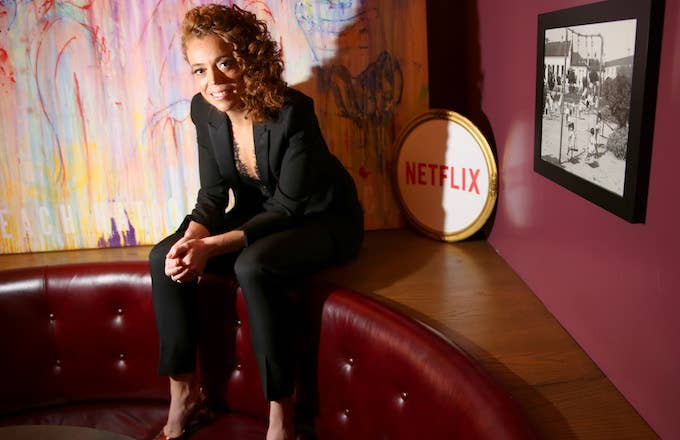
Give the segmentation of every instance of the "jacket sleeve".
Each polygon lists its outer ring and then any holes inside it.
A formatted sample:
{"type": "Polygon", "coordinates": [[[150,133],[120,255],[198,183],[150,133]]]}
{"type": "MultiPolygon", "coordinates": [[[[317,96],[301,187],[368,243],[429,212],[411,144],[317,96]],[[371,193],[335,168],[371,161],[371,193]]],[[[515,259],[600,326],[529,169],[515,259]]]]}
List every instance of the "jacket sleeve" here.
{"type": "Polygon", "coordinates": [[[286,229],[295,224],[304,214],[310,214],[310,207],[316,206],[319,199],[324,197],[327,192],[326,180],[323,176],[329,153],[318,124],[311,98],[306,97],[294,103],[288,114],[283,116],[286,127],[281,148],[285,149],[281,163],[277,184],[272,196],[264,202],[264,211],[251,218],[239,228],[245,235],[246,246],[269,234],[286,229]]]}
{"type": "Polygon", "coordinates": [[[207,124],[201,114],[199,99],[201,99],[198,94],[192,99],[191,108],[191,118],[196,128],[199,166],[200,188],[198,192],[196,204],[191,214],[191,219],[207,228],[213,235],[218,229],[223,219],[227,203],[227,185],[218,168],[209,138],[207,124]]]}

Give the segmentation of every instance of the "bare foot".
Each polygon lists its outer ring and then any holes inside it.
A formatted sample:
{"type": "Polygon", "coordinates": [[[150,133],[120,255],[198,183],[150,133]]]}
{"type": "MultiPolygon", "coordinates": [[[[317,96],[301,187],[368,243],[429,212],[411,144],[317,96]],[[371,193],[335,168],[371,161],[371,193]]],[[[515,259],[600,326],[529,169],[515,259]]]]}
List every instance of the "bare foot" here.
{"type": "Polygon", "coordinates": [[[194,408],[199,402],[201,397],[200,388],[195,382],[195,378],[191,375],[186,377],[176,376],[171,378],[171,401],[169,410],[167,423],[163,429],[164,433],[167,437],[173,438],[181,436],[185,429],[188,416],[194,408]]]}
{"type": "Polygon", "coordinates": [[[179,402],[175,404],[171,403],[168,415],[168,420],[163,430],[164,430],[165,435],[171,438],[179,437],[184,431],[186,427],[187,417],[191,412],[197,403],[197,399],[192,400],[188,399],[183,402],[179,402]]]}
{"type": "Polygon", "coordinates": [[[278,427],[274,427],[270,425],[267,432],[266,440],[294,440],[295,437],[294,430],[286,431],[285,429],[278,427]]]}

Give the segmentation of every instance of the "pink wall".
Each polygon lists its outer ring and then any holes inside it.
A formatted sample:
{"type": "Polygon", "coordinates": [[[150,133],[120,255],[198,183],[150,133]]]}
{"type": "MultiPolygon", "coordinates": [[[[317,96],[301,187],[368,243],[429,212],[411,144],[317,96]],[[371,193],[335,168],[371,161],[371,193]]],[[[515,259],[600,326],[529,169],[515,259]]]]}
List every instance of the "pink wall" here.
{"type": "Polygon", "coordinates": [[[496,218],[489,240],[639,412],[663,438],[680,438],[680,318],[680,267],[677,254],[680,249],[680,208],[677,195],[680,148],[677,137],[680,112],[680,0],[666,0],[655,130],[646,224],[630,224],[537,174],[533,171],[535,71],[538,14],[588,3],[576,0],[554,0],[547,2],[528,0],[477,0],[481,85],[481,110],[487,119],[498,151],[500,188],[496,218]]]}

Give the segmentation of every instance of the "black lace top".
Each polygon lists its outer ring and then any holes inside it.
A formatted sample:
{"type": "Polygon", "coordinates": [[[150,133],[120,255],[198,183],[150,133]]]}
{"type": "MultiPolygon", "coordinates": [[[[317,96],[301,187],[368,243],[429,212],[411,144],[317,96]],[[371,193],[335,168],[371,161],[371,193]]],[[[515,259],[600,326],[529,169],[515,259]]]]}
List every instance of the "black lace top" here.
{"type": "Polygon", "coordinates": [[[260,179],[260,173],[256,163],[254,164],[255,168],[254,170],[256,178],[250,175],[246,166],[242,159],[240,149],[238,143],[234,141],[233,144],[233,148],[235,163],[236,168],[240,178],[247,185],[258,189],[264,194],[268,194],[268,190],[264,184],[260,179]]]}

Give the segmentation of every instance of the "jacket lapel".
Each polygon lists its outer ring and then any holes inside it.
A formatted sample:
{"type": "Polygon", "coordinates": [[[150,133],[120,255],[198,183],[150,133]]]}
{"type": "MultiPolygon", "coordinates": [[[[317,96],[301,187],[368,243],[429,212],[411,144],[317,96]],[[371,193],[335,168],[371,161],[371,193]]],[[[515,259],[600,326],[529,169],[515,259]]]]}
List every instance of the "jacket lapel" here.
{"type": "Polygon", "coordinates": [[[232,186],[235,184],[236,172],[235,164],[233,155],[232,138],[228,121],[227,114],[211,109],[210,116],[208,123],[210,138],[216,161],[221,174],[228,182],[232,186]]]}
{"type": "Polygon", "coordinates": [[[269,140],[269,129],[265,123],[256,123],[253,127],[253,136],[256,160],[260,178],[267,187],[270,187],[269,147],[270,149],[269,140]]]}
{"type": "MultiPolygon", "coordinates": [[[[208,124],[210,138],[212,145],[214,154],[221,174],[228,182],[232,186],[238,185],[239,180],[235,165],[230,125],[226,114],[211,108],[208,124]]],[[[265,123],[257,123],[253,125],[253,136],[257,167],[262,181],[269,188],[270,182],[269,149],[269,129],[265,123]]]]}

